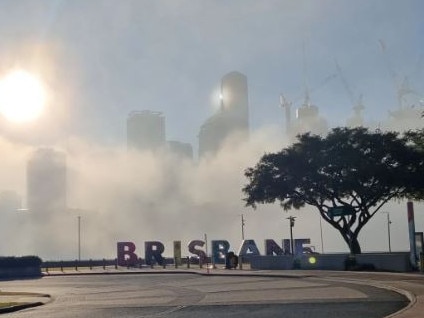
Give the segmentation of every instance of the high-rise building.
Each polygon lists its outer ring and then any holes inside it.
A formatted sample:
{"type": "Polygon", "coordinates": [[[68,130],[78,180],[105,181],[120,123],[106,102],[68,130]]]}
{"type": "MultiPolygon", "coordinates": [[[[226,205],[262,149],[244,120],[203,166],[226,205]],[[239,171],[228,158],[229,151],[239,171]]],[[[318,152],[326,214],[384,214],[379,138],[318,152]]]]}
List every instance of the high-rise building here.
{"type": "Polygon", "coordinates": [[[0,212],[1,214],[8,213],[16,213],[18,210],[22,208],[22,200],[20,196],[17,192],[10,190],[5,190],[0,192],[0,212]]]}
{"type": "Polygon", "coordinates": [[[135,111],[130,113],[127,119],[127,146],[129,150],[137,150],[142,151],[146,150],[155,151],[165,146],[165,119],[162,113],[146,110],[141,111],[135,111]]]}
{"type": "Polygon", "coordinates": [[[208,153],[216,153],[228,137],[236,133],[240,133],[240,136],[247,137],[249,130],[248,90],[247,81],[247,77],[239,72],[232,72],[222,77],[221,84],[220,99],[221,103],[219,111],[208,119],[200,128],[199,136],[199,158],[208,153]]]}
{"type": "Polygon", "coordinates": [[[193,159],[193,149],[191,144],[178,141],[169,141],[167,142],[168,148],[168,150],[173,154],[181,158],[183,158],[191,160],[193,159]]]}
{"type": "Polygon", "coordinates": [[[27,206],[30,213],[39,214],[48,214],[65,212],[67,205],[67,179],[66,156],[64,153],[50,148],[40,148],[33,153],[27,164],[27,206]]]}
{"type": "Polygon", "coordinates": [[[231,129],[234,131],[241,131],[248,132],[249,128],[248,92],[247,77],[239,72],[231,72],[223,77],[221,81],[221,93],[220,97],[221,101],[221,107],[222,111],[231,123],[231,129]]]}

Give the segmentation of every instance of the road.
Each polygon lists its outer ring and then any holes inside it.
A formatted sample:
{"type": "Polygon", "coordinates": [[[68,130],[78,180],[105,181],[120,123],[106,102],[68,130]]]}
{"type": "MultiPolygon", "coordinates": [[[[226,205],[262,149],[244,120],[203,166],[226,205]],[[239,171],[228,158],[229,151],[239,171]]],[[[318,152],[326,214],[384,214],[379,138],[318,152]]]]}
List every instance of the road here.
{"type": "Polygon", "coordinates": [[[0,291],[38,292],[51,294],[52,301],[43,306],[3,315],[9,317],[77,318],[82,317],[99,318],[120,317],[124,318],[137,317],[268,317],[304,318],[309,317],[318,318],[345,317],[384,317],[406,306],[407,300],[396,292],[369,286],[338,281],[330,281],[308,276],[290,277],[244,276],[202,276],[194,274],[131,274],[123,275],[52,276],[34,280],[0,281],[0,291]]]}

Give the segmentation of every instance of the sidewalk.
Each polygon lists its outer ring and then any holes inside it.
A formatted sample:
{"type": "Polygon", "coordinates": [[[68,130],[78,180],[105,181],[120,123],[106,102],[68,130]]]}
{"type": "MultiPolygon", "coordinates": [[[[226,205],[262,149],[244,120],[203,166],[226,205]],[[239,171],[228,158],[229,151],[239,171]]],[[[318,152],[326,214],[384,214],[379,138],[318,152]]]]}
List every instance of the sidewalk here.
{"type": "MultiPolygon", "coordinates": [[[[238,270],[226,270],[221,268],[213,269],[183,268],[177,269],[169,267],[165,269],[158,267],[153,269],[149,268],[141,269],[120,267],[116,268],[95,268],[91,269],[87,268],[76,271],[70,268],[63,271],[59,270],[51,271],[42,274],[46,276],[93,275],[101,275],[150,274],[170,274],[191,273],[201,275],[225,275],[238,276],[242,275],[274,277],[301,278],[307,277],[320,280],[335,281],[350,283],[369,285],[381,288],[392,290],[402,294],[408,298],[410,302],[409,305],[398,312],[387,317],[406,318],[417,318],[423,316],[424,308],[424,275],[417,273],[397,273],[375,272],[320,271],[292,270],[272,270],[257,271],[248,269],[238,270]]],[[[7,293],[7,291],[0,291],[0,303],[11,303],[11,306],[0,308],[0,313],[8,312],[41,305],[50,301],[50,296],[43,294],[7,293]]]]}

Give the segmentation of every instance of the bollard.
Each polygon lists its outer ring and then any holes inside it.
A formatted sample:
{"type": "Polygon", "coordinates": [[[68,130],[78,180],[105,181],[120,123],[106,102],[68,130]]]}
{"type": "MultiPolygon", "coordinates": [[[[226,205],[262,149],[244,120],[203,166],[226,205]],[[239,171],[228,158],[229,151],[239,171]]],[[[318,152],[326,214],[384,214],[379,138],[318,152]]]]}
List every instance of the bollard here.
{"type": "Polygon", "coordinates": [[[178,260],[175,256],[174,260],[174,264],[176,269],[178,268],[178,260]]]}
{"type": "Polygon", "coordinates": [[[167,261],[163,260],[163,264],[161,265],[163,265],[163,269],[167,268],[166,267],[166,262],[167,261]]]}
{"type": "Polygon", "coordinates": [[[61,268],[62,273],[63,271],[63,261],[59,262],[61,263],[61,267],[60,265],[61,268]]]}
{"type": "Polygon", "coordinates": [[[115,262],[115,269],[119,268],[118,267],[118,261],[116,257],[115,262]]]}
{"type": "Polygon", "coordinates": [[[106,261],[107,260],[103,259],[103,270],[107,269],[106,268],[106,261]]]}
{"type": "Polygon", "coordinates": [[[78,271],[78,260],[75,260],[75,271],[78,271]]]}
{"type": "Polygon", "coordinates": [[[92,259],[89,259],[89,267],[91,271],[92,269],[93,266],[92,265],[92,259]]]}
{"type": "Polygon", "coordinates": [[[187,257],[187,269],[191,268],[190,267],[190,259],[188,255],[187,257]]]}
{"type": "Polygon", "coordinates": [[[243,268],[243,259],[241,255],[239,257],[239,269],[242,270],[243,268]]]}

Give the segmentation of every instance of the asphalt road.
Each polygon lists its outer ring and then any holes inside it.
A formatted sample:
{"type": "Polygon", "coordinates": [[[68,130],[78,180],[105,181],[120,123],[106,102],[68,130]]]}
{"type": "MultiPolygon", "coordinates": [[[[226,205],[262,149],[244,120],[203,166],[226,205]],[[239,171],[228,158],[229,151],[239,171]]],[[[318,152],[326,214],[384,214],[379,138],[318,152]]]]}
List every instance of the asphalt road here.
{"type": "Polygon", "coordinates": [[[13,317],[73,318],[86,317],[94,318],[129,317],[270,317],[303,318],[307,317],[320,318],[342,317],[346,318],[355,317],[384,317],[408,305],[405,297],[391,291],[370,286],[347,283],[342,281],[334,282],[312,277],[294,277],[216,276],[201,276],[193,274],[133,274],[127,275],[71,276],[53,276],[35,280],[0,281],[0,290],[5,291],[36,292],[47,293],[52,296],[52,301],[43,306],[3,315],[13,317]]]}

